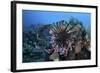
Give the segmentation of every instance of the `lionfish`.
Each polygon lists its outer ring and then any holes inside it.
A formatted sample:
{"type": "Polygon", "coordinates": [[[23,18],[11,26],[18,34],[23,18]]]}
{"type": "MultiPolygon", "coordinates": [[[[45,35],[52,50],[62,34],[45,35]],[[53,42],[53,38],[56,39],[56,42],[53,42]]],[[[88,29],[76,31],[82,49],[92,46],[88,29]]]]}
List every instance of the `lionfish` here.
{"type": "MultiPolygon", "coordinates": [[[[74,18],[71,18],[69,21],[69,22],[62,20],[58,22],[51,24],[50,28],[50,32],[51,36],[52,45],[57,44],[55,46],[56,46],[57,45],[58,47],[59,45],[58,50],[60,50],[60,48],[65,48],[66,50],[65,51],[68,55],[68,51],[71,47],[72,49],[72,47],[73,44],[78,46],[74,46],[77,48],[75,49],[77,54],[78,51],[79,53],[81,49],[82,44],[81,46],[82,40],[85,36],[82,36],[82,31],[83,33],[84,28],[81,22],[74,18]]],[[[64,50],[61,51],[58,51],[62,53],[64,50]]],[[[54,48],[55,51],[55,47],[54,48]]]]}

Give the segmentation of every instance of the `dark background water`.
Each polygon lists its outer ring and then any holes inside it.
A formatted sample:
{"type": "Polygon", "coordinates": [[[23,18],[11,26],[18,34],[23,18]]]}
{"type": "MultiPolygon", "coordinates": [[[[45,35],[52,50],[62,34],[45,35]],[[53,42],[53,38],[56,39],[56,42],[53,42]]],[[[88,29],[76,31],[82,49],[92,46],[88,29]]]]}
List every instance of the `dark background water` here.
{"type": "Polygon", "coordinates": [[[22,14],[23,13],[22,15],[23,19],[23,26],[29,26],[33,24],[34,25],[36,25],[41,24],[39,25],[51,24],[56,21],[64,20],[68,21],[71,17],[73,17],[77,19],[82,22],[85,27],[90,28],[91,26],[91,14],[90,13],[86,13],[72,12],[62,12],[48,11],[43,11],[29,10],[23,10],[22,14]]]}

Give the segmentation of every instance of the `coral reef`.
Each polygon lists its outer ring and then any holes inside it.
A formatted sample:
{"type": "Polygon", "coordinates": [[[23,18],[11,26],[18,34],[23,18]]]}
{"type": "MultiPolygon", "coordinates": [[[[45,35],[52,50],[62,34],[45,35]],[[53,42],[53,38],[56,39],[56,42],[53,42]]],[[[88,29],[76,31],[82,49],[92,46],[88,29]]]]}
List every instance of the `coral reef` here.
{"type": "Polygon", "coordinates": [[[78,19],[73,18],[69,19],[69,21],[63,20],[55,22],[54,22],[51,24],[46,24],[42,25],[40,24],[36,25],[32,24],[29,28],[28,26],[26,31],[26,28],[23,28],[23,63],[34,62],[39,62],[52,61],[56,61],[73,60],[81,60],[90,59],[91,57],[90,42],[91,40],[90,33],[91,35],[90,30],[89,30],[84,26],[83,26],[82,22],[77,20],[78,19]]]}

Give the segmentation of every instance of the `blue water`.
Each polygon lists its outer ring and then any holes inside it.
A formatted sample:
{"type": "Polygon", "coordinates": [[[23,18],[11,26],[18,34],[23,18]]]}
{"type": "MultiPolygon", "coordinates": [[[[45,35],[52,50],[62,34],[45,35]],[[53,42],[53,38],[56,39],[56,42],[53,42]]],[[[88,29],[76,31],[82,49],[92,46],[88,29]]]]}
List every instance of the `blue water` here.
{"type": "Polygon", "coordinates": [[[90,13],[86,13],[72,12],[61,12],[47,11],[43,11],[29,10],[23,10],[22,16],[23,18],[23,26],[29,26],[33,24],[33,25],[42,24],[40,25],[49,24],[53,24],[51,23],[56,22],[62,20],[67,20],[67,21],[72,17],[76,18],[77,19],[83,23],[83,25],[87,27],[88,28],[92,27],[91,26],[91,14],[90,13]]]}

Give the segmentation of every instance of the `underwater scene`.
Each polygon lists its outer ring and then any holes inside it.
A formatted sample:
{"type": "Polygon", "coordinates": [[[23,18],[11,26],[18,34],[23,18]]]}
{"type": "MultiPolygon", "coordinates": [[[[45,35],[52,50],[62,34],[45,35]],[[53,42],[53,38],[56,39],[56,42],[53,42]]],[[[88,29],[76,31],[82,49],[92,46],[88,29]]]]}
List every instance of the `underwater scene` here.
{"type": "Polygon", "coordinates": [[[91,59],[91,15],[90,13],[74,12],[70,12],[52,11],[48,11],[30,10],[23,10],[22,13],[22,21],[23,27],[22,32],[23,34],[22,39],[22,62],[24,63],[37,62],[62,61],[67,61],[65,62],[72,60],[84,60],[91,59]]]}

